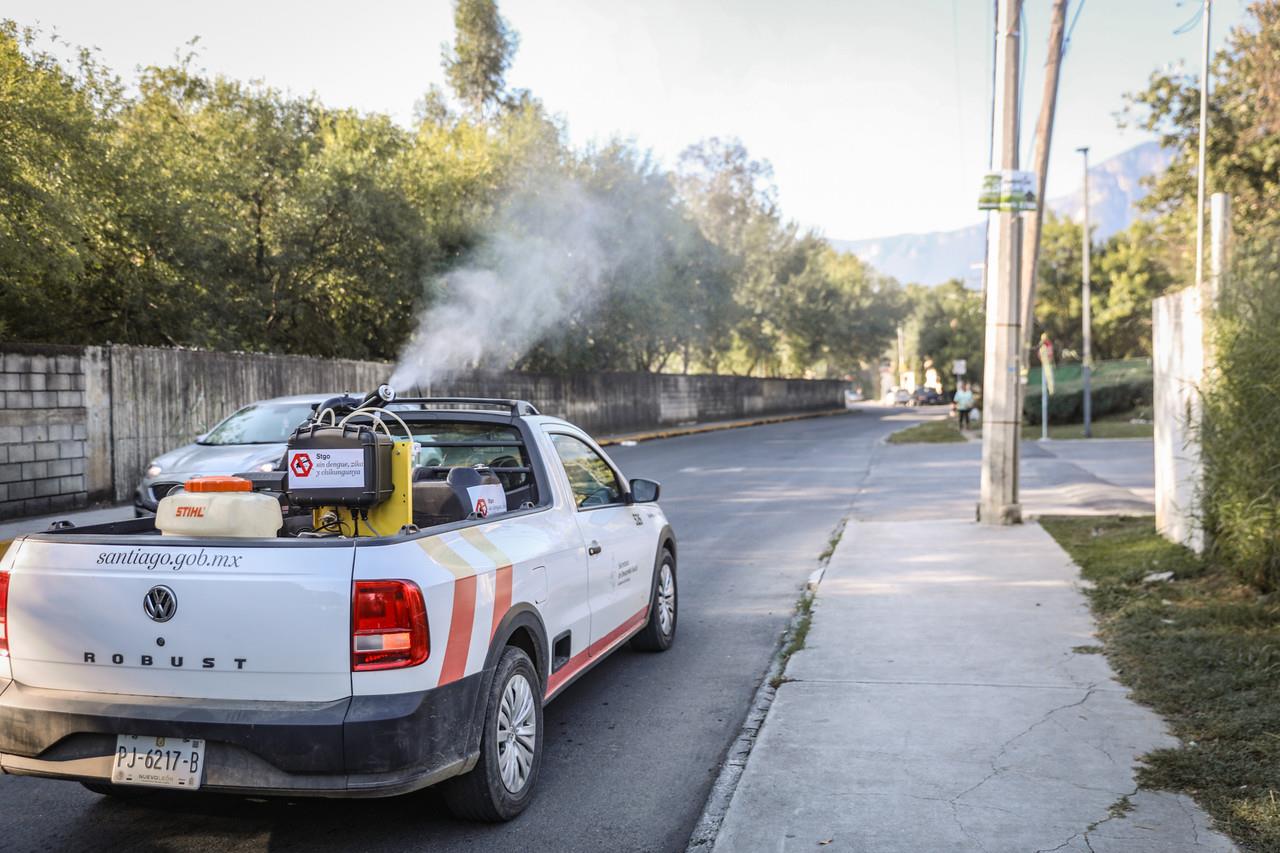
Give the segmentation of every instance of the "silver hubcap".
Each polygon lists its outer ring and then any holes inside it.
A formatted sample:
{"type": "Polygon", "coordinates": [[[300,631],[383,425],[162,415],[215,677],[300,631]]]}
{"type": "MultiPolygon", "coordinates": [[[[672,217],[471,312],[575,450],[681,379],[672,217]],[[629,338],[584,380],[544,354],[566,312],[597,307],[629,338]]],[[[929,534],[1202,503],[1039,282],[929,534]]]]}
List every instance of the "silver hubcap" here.
{"type": "Polygon", "coordinates": [[[675,600],[676,592],[673,574],[669,564],[664,563],[661,568],[657,592],[657,613],[660,629],[664,637],[670,635],[674,625],[676,604],[675,600]]]}
{"type": "Polygon", "coordinates": [[[504,786],[513,794],[518,793],[526,784],[532,770],[537,727],[533,693],[529,683],[523,675],[517,673],[507,683],[503,691],[496,723],[496,741],[498,753],[498,763],[504,786]]]}

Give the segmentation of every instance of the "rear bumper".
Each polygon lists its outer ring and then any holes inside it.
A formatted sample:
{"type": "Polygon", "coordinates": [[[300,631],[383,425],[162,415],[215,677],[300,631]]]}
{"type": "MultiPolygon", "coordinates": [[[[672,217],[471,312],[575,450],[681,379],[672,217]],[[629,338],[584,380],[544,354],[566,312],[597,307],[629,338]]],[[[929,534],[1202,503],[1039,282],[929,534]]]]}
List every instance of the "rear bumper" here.
{"type": "Polygon", "coordinates": [[[245,794],[343,797],[388,796],[424,787],[470,769],[478,754],[477,706],[483,673],[434,689],[417,693],[351,697],[329,702],[239,702],[96,694],[37,689],[12,682],[0,692],[0,769],[7,773],[109,783],[117,734],[197,738],[207,741],[202,790],[245,794]]]}

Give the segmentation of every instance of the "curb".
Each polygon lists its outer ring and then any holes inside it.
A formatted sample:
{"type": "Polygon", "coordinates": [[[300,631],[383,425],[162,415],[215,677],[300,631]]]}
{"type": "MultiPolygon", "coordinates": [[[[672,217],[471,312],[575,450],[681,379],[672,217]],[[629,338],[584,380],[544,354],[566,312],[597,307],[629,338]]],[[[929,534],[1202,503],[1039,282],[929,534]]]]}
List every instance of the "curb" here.
{"type": "MultiPolygon", "coordinates": [[[[820,557],[820,565],[809,574],[801,588],[795,611],[781,636],[760,683],[752,698],[746,717],[737,735],[730,745],[685,849],[685,853],[713,853],[725,818],[752,751],[778,690],[777,684],[785,672],[789,656],[784,651],[801,622],[806,618],[800,611],[800,600],[815,596],[838,542],[829,554],[820,557]]],[[[849,520],[848,515],[838,523],[835,531],[842,540],[849,520]]]]}
{"type": "Polygon", "coordinates": [[[818,418],[853,414],[855,410],[843,408],[782,415],[768,416],[747,420],[715,422],[643,432],[618,435],[597,439],[597,443],[602,446],[619,445],[628,442],[638,442],[670,438],[703,433],[818,418]]]}
{"type": "Polygon", "coordinates": [[[774,681],[783,674],[784,666],[782,651],[788,638],[794,631],[800,617],[798,611],[793,616],[782,636],[758,687],[752,698],[747,714],[738,734],[730,745],[685,849],[685,853],[711,853],[715,848],[723,822],[745,769],[748,760],[777,692],[774,681]]]}

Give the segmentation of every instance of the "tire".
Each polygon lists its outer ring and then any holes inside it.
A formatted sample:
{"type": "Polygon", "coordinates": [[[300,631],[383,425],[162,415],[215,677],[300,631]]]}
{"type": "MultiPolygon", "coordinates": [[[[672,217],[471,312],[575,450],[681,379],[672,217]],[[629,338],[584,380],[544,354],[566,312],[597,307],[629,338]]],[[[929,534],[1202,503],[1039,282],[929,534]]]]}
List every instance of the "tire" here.
{"type": "Polygon", "coordinates": [[[471,771],[443,784],[445,802],[456,817],[467,820],[499,822],[513,819],[524,810],[532,799],[541,760],[543,730],[542,683],[532,662],[524,650],[508,646],[500,657],[486,702],[479,761],[471,771]],[[514,715],[518,726],[512,728],[507,722],[514,715]]]}
{"type": "Polygon", "coordinates": [[[631,640],[631,646],[634,650],[659,652],[669,649],[675,640],[678,614],[678,593],[675,556],[664,546],[659,560],[649,608],[648,620],[645,628],[631,640]]]}

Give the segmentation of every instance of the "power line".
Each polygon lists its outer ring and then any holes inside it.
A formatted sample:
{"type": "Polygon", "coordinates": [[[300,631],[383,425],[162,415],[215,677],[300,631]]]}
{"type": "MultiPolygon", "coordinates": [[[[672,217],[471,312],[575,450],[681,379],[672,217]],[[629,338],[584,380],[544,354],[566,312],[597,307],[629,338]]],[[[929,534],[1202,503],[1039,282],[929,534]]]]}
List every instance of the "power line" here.
{"type": "Polygon", "coordinates": [[[1204,13],[1204,7],[1202,4],[1188,21],[1173,31],[1173,35],[1181,35],[1193,30],[1203,17],[1204,13]]]}
{"type": "Polygon", "coordinates": [[[1065,57],[1070,45],[1072,35],[1086,0],[1080,0],[1066,32],[1063,43],[1062,50],[1062,56],[1065,57]]]}

